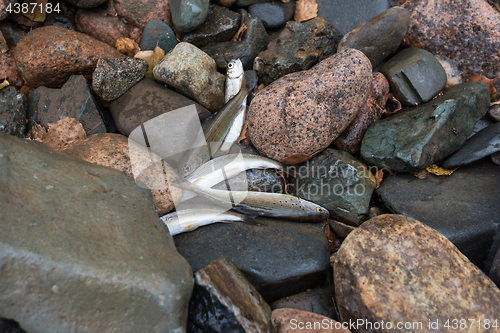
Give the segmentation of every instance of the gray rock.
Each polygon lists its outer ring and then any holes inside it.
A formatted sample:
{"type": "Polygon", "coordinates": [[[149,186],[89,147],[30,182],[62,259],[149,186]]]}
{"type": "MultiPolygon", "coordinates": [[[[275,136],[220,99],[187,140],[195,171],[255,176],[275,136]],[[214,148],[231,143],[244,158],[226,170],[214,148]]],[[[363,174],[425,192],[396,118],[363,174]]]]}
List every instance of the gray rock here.
{"type": "Polygon", "coordinates": [[[252,69],[255,57],[262,51],[266,49],[270,41],[270,39],[261,21],[256,17],[247,13],[245,10],[240,10],[241,17],[247,28],[242,36],[241,41],[233,41],[218,43],[202,47],[202,50],[212,57],[216,62],[218,70],[225,72],[227,69],[227,64],[233,59],[241,59],[244,69],[252,69]]]}
{"type": "Polygon", "coordinates": [[[28,131],[32,125],[31,120],[47,128],[49,123],[54,123],[61,119],[61,115],[75,118],[81,122],[87,135],[106,132],[106,127],[101,116],[99,105],[92,95],[91,87],[85,78],[81,75],[73,75],[68,80],[60,89],[53,89],[42,86],[36,89],[28,95],[28,110],[27,114],[28,124],[28,131]]]}
{"type": "Polygon", "coordinates": [[[467,138],[468,139],[469,139],[476,134],[487,127],[495,123],[486,116],[484,116],[477,121],[472,132],[467,138]]]}
{"type": "MultiPolygon", "coordinates": [[[[0,4],[0,21],[1,21],[7,18],[7,17],[12,13],[7,11],[9,5],[13,6],[16,2],[17,4],[17,0],[3,0],[0,4]]],[[[12,10],[12,7],[11,8],[12,10]]]]}
{"type": "Polygon", "coordinates": [[[250,5],[248,9],[249,13],[259,18],[262,22],[265,28],[274,29],[282,27],[289,21],[293,18],[295,10],[295,0],[290,0],[287,4],[279,1],[268,2],[255,4],[250,5]]]}
{"type": "Polygon", "coordinates": [[[491,270],[490,271],[489,276],[492,281],[495,282],[496,285],[500,287],[500,249],[499,249],[494,259],[491,270]]]}
{"type": "Polygon", "coordinates": [[[18,25],[15,23],[9,20],[5,20],[0,22],[0,31],[3,35],[8,45],[12,44],[16,44],[28,33],[18,25]]]}
{"type": "Polygon", "coordinates": [[[225,257],[231,260],[259,292],[268,303],[283,297],[295,294],[311,288],[317,287],[323,283],[327,273],[331,268],[329,261],[328,241],[323,230],[323,224],[300,223],[268,218],[258,218],[258,222],[266,225],[261,227],[238,223],[217,223],[199,228],[190,232],[173,236],[178,251],[190,264],[195,272],[220,257],[225,257]]]}
{"type": "Polygon", "coordinates": [[[197,28],[189,33],[183,34],[181,40],[186,42],[188,41],[194,45],[199,47],[208,45],[209,44],[229,41],[235,35],[239,28],[240,14],[234,12],[227,8],[211,3],[208,10],[207,19],[197,28]]]}
{"type": "Polygon", "coordinates": [[[26,112],[28,108],[28,101],[26,95],[17,91],[12,85],[0,90],[0,131],[5,133],[24,138],[26,126],[26,112]]]}
{"type": "Polygon", "coordinates": [[[269,44],[267,50],[260,53],[255,59],[253,67],[260,79],[261,83],[268,85],[272,82],[288,74],[309,69],[316,63],[332,55],[336,52],[337,46],[341,38],[339,31],[333,27],[329,21],[321,17],[317,17],[303,23],[291,21],[287,23],[285,28],[278,37],[272,40],[269,44]]]}
{"type": "Polygon", "coordinates": [[[374,68],[385,58],[396,50],[403,40],[410,21],[410,13],[407,9],[400,7],[393,7],[362,23],[351,30],[343,37],[338,46],[338,51],[347,48],[353,48],[362,51],[370,60],[374,68]]]}
{"type": "Polygon", "coordinates": [[[340,321],[336,312],[334,301],[334,296],[332,288],[316,288],[294,295],[289,296],[278,300],[270,304],[272,310],[283,308],[290,308],[315,313],[335,320],[340,321]]]}
{"type": "Polygon", "coordinates": [[[361,0],[353,0],[349,1],[339,0],[318,0],[318,16],[327,18],[333,25],[336,28],[344,35],[356,26],[366,21],[390,8],[389,0],[373,0],[369,1],[361,0]]]}
{"type": "Polygon", "coordinates": [[[92,88],[104,101],[111,101],[119,97],[143,78],[148,69],[148,64],[144,59],[126,57],[125,59],[101,58],[98,60],[96,68],[92,75],[92,88]]]}
{"type": "Polygon", "coordinates": [[[485,162],[456,170],[451,176],[436,176],[431,174],[425,179],[417,179],[410,174],[386,175],[380,186],[376,191],[380,198],[392,212],[405,215],[418,220],[437,230],[452,242],[473,263],[485,272],[489,271],[493,257],[500,246],[500,236],[498,222],[499,211],[498,200],[500,193],[500,180],[498,174],[500,167],[486,160],[485,162]]]}
{"type": "Polygon", "coordinates": [[[409,48],[403,50],[390,59],[379,69],[384,74],[389,82],[391,87],[391,91],[398,100],[405,105],[412,106],[426,102],[431,99],[444,88],[447,82],[447,76],[445,70],[436,57],[427,51],[416,48],[409,48]]]}
{"type": "Polygon", "coordinates": [[[454,86],[447,90],[442,96],[427,103],[379,121],[370,126],[362,140],[361,155],[365,161],[381,168],[387,168],[394,172],[402,172],[422,169],[431,164],[449,155],[460,148],[474,128],[475,123],[487,112],[490,100],[488,87],[483,82],[471,82],[454,86]]]}
{"type": "Polygon", "coordinates": [[[94,8],[99,6],[102,5],[108,1],[109,0],[65,0],[69,3],[77,7],[82,8],[94,8]]]}
{"type": "Polygon", "coordinates": [[[192,269],[177,252],[165,226],[161,223],[154,208],[151,192],[136,185],[133,180],[121,172],[92,164],[56,151],[38,142],[24,140],[0,133],[0,202],[2,221],[0,225],[0,259],[2,266],[0,277],[0,317],[16,320],[22,328],[31,333],[44,332],[180,332],[185,329],[187,307],[193,284],[192,269]]]}
{"type": "Polygon", "coordinates": [[[156,80],[169,86],[187,97],[192,99],[205,107],[212,112],[218,111],[224,104],[224,92],[225,76],[217,72],[216,63],[210,56],[193,45],[189,43],[181,42],[170,52],[154,67],[153,74],[156,80]]]}
{"type": "Polygon", "coordinates": [[[209,5],[209,0],[170,0],[169,3],[173,23],[177,31],[182,33],[186,33],[194,30],[198,27],[204,22],[207,17],[209,5]]]}
{"type": "Polygon", "coordinates": [[[453,168],[477,161],[496,152],[500,151],[500,123],[496,123],[489,126],[479,132],[469,139],[461,149],[456,152],[443,162],[443,168],[453,168]]]}
{"type": "Polygon", "coordinates": [[[376,186],[376,182],[375,178],[368,169],[368,167],[354,158],[349,153],[332,149],[326,149],[298,169],[299,175],[303,178],[295,180],[296,184],[295,195],[318,204],[328,209],[331,217],[355,226],[360,225],[368,213],[369,209],[369,204],[372,193],[376,186]]]}
{"type": "Polygon", "coordinates": [[[74,6],[63,0],[52,0],[51,2],[53,7],[53,9],[50,13],[46,13],[46,18],[44,22],[43,21],[43,26],[49,26],[51,25],[58,26],[72,30],[76,30],[75,23],[75,15],[77,10],[74,6]]]}
{"type": "Polygon", "coordinates": [[[232,262],[226,258],[219,258],[195,273],[195,284],[189,306],[188,325],[204,332],[223,333],[230,332],[267,333],[271,332],[271,309],[258,292],[248,281],[232,262]]]}
{"type": "Polygon", "coordinates": [[[157,45],[163,50],[167,53],[173,49],[178,43],[175,34],[171,28],[171,27],[161,20],[151,20],[144,28],[140,45],[141,50],[154,50],[157,45]]]}

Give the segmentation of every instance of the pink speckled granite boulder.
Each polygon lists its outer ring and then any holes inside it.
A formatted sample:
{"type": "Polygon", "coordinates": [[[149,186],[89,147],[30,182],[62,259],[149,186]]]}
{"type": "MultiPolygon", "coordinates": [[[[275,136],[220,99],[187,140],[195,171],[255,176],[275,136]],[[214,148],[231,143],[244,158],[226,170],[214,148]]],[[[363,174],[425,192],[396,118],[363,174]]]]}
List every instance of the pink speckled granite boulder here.
{"type": "Polygon", "coordinates": [[[258,94],[253,100],[248,112],[248,128],[251,141],[261,154],[284,163],[294,164],[306,161],[329,146],[332,141],[351,123],[367,100],[370,93],[372,81],[372,67],[368,58],[360,51],[353,49],[345,49],[324,60],[308,70],[287,75],[272,83],[258,94]]]}

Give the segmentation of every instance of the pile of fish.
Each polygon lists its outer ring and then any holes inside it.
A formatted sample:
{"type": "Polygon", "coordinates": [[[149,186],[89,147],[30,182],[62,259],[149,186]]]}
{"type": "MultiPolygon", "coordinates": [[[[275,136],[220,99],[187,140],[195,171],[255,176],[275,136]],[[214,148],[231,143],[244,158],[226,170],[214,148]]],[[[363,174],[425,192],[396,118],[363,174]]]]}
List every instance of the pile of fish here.
{"type": "Polygon", "coordinates": [[[235,154],[229,154],[229,150],[239,137],[243,127],[246,111],[247,91],[243,68],[241,61],[237,59],[229,61],[226,79],[225,100],[226,104],[219,112],[202,125],[203,132],[202,141],[193,143],[193,149],[183,158],[181,176],[186,180],[174,185],[185,189],[181,202],[188,200],[198,195],[210,200],[215,208],[187,209],[174,212],[161,217],[172,235],[193,230],[201,226],[219,222],[245,222],[250,224],[261,225],[253,219],[258,216],[266,216],[299,221],[308,221],[312,222],[326,220],[329,216],[329,212],[324,208],[316,204],[292,195],[273,193],[229,190],[229,191],[213,189],[210,187],[237,175],[248,169],[262,169],[273,168],[297,177],[284,165],[271,159],[259,156],[239,153],[235,154]]]}

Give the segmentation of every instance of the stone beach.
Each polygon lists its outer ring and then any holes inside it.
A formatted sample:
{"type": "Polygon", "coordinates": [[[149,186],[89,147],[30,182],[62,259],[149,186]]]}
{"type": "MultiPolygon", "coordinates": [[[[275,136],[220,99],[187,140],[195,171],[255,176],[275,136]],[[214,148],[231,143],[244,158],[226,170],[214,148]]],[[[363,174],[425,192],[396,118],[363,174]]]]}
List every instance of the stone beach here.
{"type": "Polygon", "coordinates": [[[500,332],[500,108],[499,103],[500,1],[490,0],[39,0],[35,12],[23,12],[23,0],[0,0],[0,333],[131,332],[183,333],[382,332],[500,332]],[[231,129],[231,119],[243,119],[229,151],[231,160],[215,157],[216,141],[231,129]],[[224,103],[227,89],[240,89],[239,82],[245,83],[247,98],[224,103]]]}

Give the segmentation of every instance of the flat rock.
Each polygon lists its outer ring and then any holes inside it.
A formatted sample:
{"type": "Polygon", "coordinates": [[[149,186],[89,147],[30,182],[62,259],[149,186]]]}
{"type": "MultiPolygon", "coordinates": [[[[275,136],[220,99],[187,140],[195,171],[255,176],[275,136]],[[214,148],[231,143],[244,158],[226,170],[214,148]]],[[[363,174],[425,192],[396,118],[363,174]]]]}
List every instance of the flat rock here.
{"type": "MultiPolygon", "coordinates": [[[[161,159],[145,147],[135,142],[120,134],[108,133],[103,134],[96,134],[76,141],[68,145],[63,152],[91,163],[101,165],[121,171],[131,178],[136,178],[143,181],[146,185],[160,183],[165,185],[165,180],[162,175],[152,172],[148,174],[145,171],[141,176],[139,170],[143,170],[150,166],[150,160],[157,159],[161,159]]],[[[168,184],[160,188],[151,188],[156,210],[159,216],[165,215],[174,208],[174,202],[178,202],[182,196],[182,190],[175,187],[169,187],[168,184]]],[[[174,172],[169,165],[165,163],[165,169],[167,173],[167,179],[175,178],[174,172]]]]}
{"type": "Polygon", "coordinates": [[[350,49],[346,49],[324,60],[307,71],[289,74],[272,83],[263,90],[253,99],[247,114],[249,135],[252,142],[259,152],[263,155],[285,163],[298,163],[306,161],[329,146],[332,142],[350,123],[355,117],[368,98],[370,92],[372,80],[372,72],[371,63],[361,51],[350,49]]]}
{"type": "Polygon", "coordinates": [[[265,28],[272,29],[283,27],[286,23],[292,19],[295,11],[295,0],[290,0],[289,2],[285,3],[278,1],[267,2],[249,5],[248,9],[249,13],[259,18],[262,22],[265,28]]]}
{"type": "Polygon", "coordinates": [[[87,135],[106,132],[106,127],[101,115],[100,106],[91,93],[91,87],[85,78],[80,75],[75,75],[70,77],[61,89],[55,89],[47,88],[43,86],[36,89],[28,95],[28,101],[29,107],[27,113],[28,125],[29,129],[33,126],[35,122],[47,128],[49,123],[56,123],[63,116],[74,118],[81,122],[87,135]]]}
{"type": "Polygon", "coordinates": [[[188,321],[188,326],[193,325],[192,331],[223,333],[230,332],[267,333],[271,332],[271,309],[258,292],[230,260],[226,258],[219,258],[195,273],[195,284],[189,306],[188,321]]]}
{"type": "Polygon", "coordinates": [[[390,83],[391,91],[398,100],[405,105],[412,106],[426,102],[430,100],[444,88],[447,82],[447,74],[443,67],[437,58],[430,53],[422,49],[414,48],[409,48],[401,51],[391,58],[379,69],[384,74],[390,83]]]}
{"type": "Polygon", "coordinates": [[[207,18],[199,27],[189,33],[183,34],[181,40],[186,42],[188,41],[194,45],[199,47],[208,45],[209,44],[229,41],[236,33],[238,31],[240,19],[240,14],[237,13],[227,8],[211,3],[209,6],[207,18]]]}
{"type": "Polygon", "coordinates": [[[209,6],[209,0],[170,0],[169,3],[171,11],[173,23],[177,31],[182,33],[186,33],[192,31],[198,27],[206,20],[208,12],[209,6]]]}
{"type": "MultiPolygon", "coordinates": [[[[500,69],[500,55],[497,51],[500,46],[500,32],[497,28],[500,24],[500,13],[485,0],[476,0],[456,1],[450,0],[410,0],[401,5],[411,11],[411,22],[405,40],[405,45],[425,49],[433,54],[446,56],[455,61],[465,80],[474,74],[480,74],[492,79],[496,78],[500,69]]],[[[496,90],[500,89],[499,82],[495,82],[496,90]]]]}
{"type": "Polygon", "coordinates": [[[299,174],[302,178],[296,180],[296,195],[302,198],[320,205],[327,209],[330,213],[331,217],[351,225],[357,226],[361,224],[368,213],[371,196],[376,186],[376,182],[375,178],[366,165],[360,162],[347,152],[327,148],[326,150],[312,158],[307,164],[305,169],[299,167],[299,174]]]}
{"type": "Polygon", "coordinates": [[[402,172],[422,169],[459,149],[473,131],[475,123],[487,112],[490,100],[488,87],[483,82],[470,82],[451,87],[440,97],[410,110],[399,112],[395,115],[379,121],[369,127],[363,138],[361,148],[361,156],[367,162],[380,168],[387,168],[394,172],[402,172]]]}
{"type": "Polygon", "coordinates": [[[290,309],[286,308],[284,309],[277,309],[272,312],[272,321],[273,327],[276,333],[350,333],[351,331],[345,328],[346,324],[342,328],[342,323],[321,315],[296,309],[290,309]]]}
{"type": "Polygon", "coordinates": [[[280,298],[298,293],[308,289],[317,287],[323,283],[329,269],[329,258],[328,241],[323,230],[323,224],[298,223],[268,218],[258,218],[259,222],[266,225],[261,227],[249,225],[242,223],[217,223],[201,227],[193,231],[175,236],[174,240],[178,251],[190,264],[195,272],[220,257],[229,258],[259,292],[268,303],[280,298]]]}
{"type": "Polygon", "coordinates": [[[500,123],[496,123],[491,125],[480,131],[468,140],[463,147],[443,162],[443,168],[452,168],[474,162],[496,152],[500,151],[500,123]]]}
{"type": "Polygon", "coordinates": [[[335,308],[333,288],[314,288],[301,293],[285,297],[270,304],[272,310],[283,308],[294,309],[310,312],[317,314],[339,321],[335,308]]]}
{"type": "Polygon", "coordinates": [[[361,51],[370,59],[373,69],[385,58],[396,50],[402,42],[408,27],[410,19],[410,14],[408,10],[404,8],[396,6],[391,8],[360,24],[352,29],[343,37],[338,46],[338,51],[347,48],[353,48],[361,51]]]}
{"type": "Polygon", "coordinates": [[[149,50],[154,50],[157,45],[166,53],[172,50],[178,43],[174,33],[171,27],[161,20],[157,19],[151,21],[147,23],[143,31],[141,40],[140,44],[140,48],[142,51],[149,50]]]}
{"type": "Polygon", "coordinates": [[[430,175],[425,179],[417,179],[410,174],[386,175],[380,186],[376,191],[380,198],[392,212],[405,215],[417,219],[438,231],[450,240],[473,263],[488,273],[493,257],[500,246],[500,230],[498,224],[499,209],[497,199],[500,195],[500,181],[498,177],[500,167],[486,160],[485,162],[456,170],[450,177],[430,175]]]}
{"type": "Polygon", "coordinates": [[[95,70],[92,75],[92,88],[104,101],[111,101],[119,97],[143,78],[148,69],[148,64],[145,60],[137,58],[130,58],[129,57],[122,59],[100,58],[98,62],[95,70]]]}
{"type": "Polygon", "coordinates": [[[115,170],[92,164],[56,151],[41,143],[20,139],[0,132],[0,206],[3,221],[0,225],[0,258],[2,265],[0,276],[0,317],[14,319],[28,332],[152,332],[156,330],[167,332],[180,332],[185,330],[188,303],[193,287],[192,270],[176,250],[167,230],[155,212],[150,192],[140,188],[130,178],[115,170]]]}
{"type": "Polygon", "coordinates": [[[212,112],[220,110],[224,104],[224,90],[225,76],[217,72],[216,63],[210,56],[193,45],[188,43],[181,42],[159,62],[154,68],[153,73],[156,80],[167,85],[202,105],[212,112]]]}
{"type": "Polygon", "coordinates": [[[26,114],[28,107],[28,101],[26,95],[18,92],[14,87],[10,86],[0,90],[0,131],[12,135],[22,138],[25,136],[26,122],[26,114]]]}
{"type": "Polygon", "coordinates": [[[123,58],[124,56],[115,49],[93,38],[81,33],[55,26],[43,27],[30,31],[17,45],[14,52],[14,56],[18,70],[26,85],[35,87],[43,85],[49,87],[61,87],[72,74],[90,75],[95,69],[98,59],[102,57],[115,58],[123,58]]]}
{"type": "MultiPolygon", "coordinates": [[[[427,332],[442,331],[445,323],[453,318],[465,318],[473,320],[475,324],[487,318],[496,319],[500,310],[500,289],[482,272],[463,255],[457,249],[454,245],[438,232],[418,221],[403,215],[393,215],[387,214],[370,219],[351,233],[344,241],[341,246],[334,264],[334,278],[336,299],[341,318],[345,322],[363,320],[379,324],[383,321],[385,325],[383,329],[369,329],[369,325],[357,326],[359,331],[384,332],[423,331],[427,332]],[[400,328],[396,330],[397,323],[411,324],[404,330],[400,328]],[[433,323],[439,321],[435,329],[428,328],[429,320],[433,323]]],[[[491,332],[482,326],[473,328],[473,332],[491,332]]]]}
{"type": "Polygon", "coordinates": [[[331,22],[321,17],[317,17],[303,23],[292,21],[288,22],[284,30],[274,39],[269,44],[266,50],[262,52],[255,58],[253,68],[256,71],[261,83],[268,85],[272,82],[288,74],[309,69],[314,64],[327,58],[335,53],[339,42],[341,38],[340,32],[332,26],[331,22]]]}

